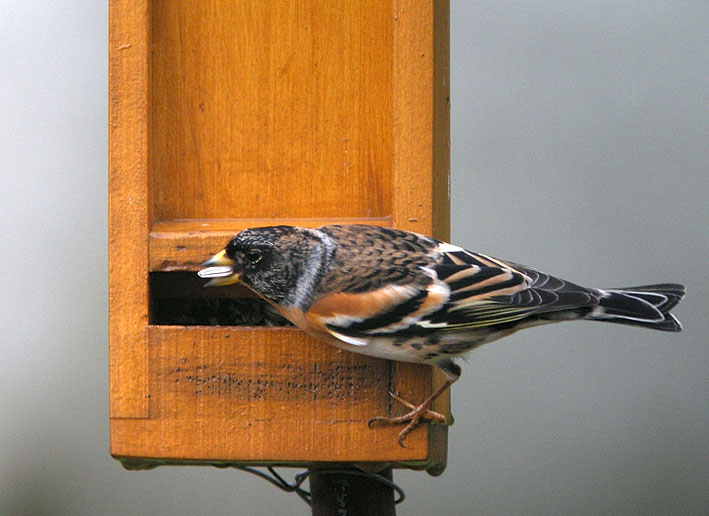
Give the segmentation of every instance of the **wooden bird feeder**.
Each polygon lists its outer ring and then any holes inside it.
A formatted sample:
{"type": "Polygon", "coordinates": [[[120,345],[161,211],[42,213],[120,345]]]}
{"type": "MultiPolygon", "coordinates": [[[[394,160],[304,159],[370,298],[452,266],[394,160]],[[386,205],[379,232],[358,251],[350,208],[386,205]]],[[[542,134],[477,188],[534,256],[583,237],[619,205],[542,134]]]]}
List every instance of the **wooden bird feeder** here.
{"type": "MultiPolygon", "coordinates": [[[[441,380],[431,367],[384,361],[338,350],[292,327],[233,325],[241,316],[246,324],[259,324],[263,307],[243,288],[204,289],[195,272],[201,262],[220,249],[242,228],[280,224],[314,227],[337,223],[363,223],[391,226],[447,239],[449,228],[448,4],[426,0],[332,0],[197,2],[152,0],[110,0],[110,210],[110,408],[111,454],[129,468],[144,468],[162,464],[224,464],[299,465],[351,463],[376,467],[386,464],[441,472],[446,462],[447,427],[424,423],[406,438],[406,449],[397,444],[398,426],[367,426],[375,415],[399,415],[405,410],[388,396],[390,389],[413,401],[423,400],[441,380]]],[[[433,408],[447,414],[449,401],[444,395],[433,408]]]]}

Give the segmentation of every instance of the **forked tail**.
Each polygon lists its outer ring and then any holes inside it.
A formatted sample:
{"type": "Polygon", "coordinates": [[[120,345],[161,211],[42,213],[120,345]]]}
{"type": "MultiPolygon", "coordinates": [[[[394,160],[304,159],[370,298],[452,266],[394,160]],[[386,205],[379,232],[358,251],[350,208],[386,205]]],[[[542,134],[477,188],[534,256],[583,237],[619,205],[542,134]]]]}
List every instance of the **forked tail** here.
{"type": "Polygon", "coordinates": [[[642,286],[601,290],[602,296],[598,305],[586,318],[592,320],[597,320],[645,327],[658,330],[676,332],[681,331],[682,327],[678,320],[669,312],[681,300],[685,293],[685,286],[677,284],[657,284],[642,286]]]}

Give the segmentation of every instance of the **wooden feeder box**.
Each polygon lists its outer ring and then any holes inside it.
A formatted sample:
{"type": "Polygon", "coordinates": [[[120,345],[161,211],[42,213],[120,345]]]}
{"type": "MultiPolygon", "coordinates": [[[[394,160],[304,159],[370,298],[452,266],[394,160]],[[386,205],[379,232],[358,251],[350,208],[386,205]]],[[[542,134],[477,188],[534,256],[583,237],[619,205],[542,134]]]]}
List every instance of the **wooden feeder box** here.
{"type": "MultiPolygon", "coordinates": [[[[405,449],[396,443],[400,426],[367,426],[375,415],[399,415],[405,410],[388,395],[390,389],[413,401],[423,400],[441,380],[431,367],[385,361],[342,351],[313,339],[294,327],[260,325],[278,323],[244,287],[205,289],[195,270],[243,228],[281,224],[315,227],[334,223],[366,223],[400,228],[447,239],[449,226],[448,183],[448,2],[363,0],[354,2],[324,0],[211,2],[110,0],[110,189],[109,200],[110,276],[110,410],[111,454],[129,468],[144,468],[162,464],[260,464],[293,466],[352,462],[375,469],[385,464],[441,472],[445,464],[448,427],[424,423],[407,437],[405,449]]],[[[448,398],[444,395],[433,408],[448,413],[448,398]]]]}

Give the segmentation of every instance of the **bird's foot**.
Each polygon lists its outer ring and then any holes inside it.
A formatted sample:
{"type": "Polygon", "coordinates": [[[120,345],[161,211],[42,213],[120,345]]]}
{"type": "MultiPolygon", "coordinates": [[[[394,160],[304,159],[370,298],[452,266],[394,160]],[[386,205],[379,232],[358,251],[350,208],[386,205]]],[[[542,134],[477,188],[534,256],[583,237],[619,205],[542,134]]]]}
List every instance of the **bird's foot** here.
{"type": "Polygon", "coordinates": [[[408,423],[398,435],[397,439],[401,447],[405,447],[403,441],[408,434],[417,427],[421,419],[430,420],[442,424],[447,424],[446,416],[429,409],[434,397],[429,398],[419,405],[415,405],[405,400],[394,393],[390,392],[390,396],[403,405],[412,410],[402,416],[392,417],[379,416],[371,419],[368,424],[397,424],[408,423]]]}

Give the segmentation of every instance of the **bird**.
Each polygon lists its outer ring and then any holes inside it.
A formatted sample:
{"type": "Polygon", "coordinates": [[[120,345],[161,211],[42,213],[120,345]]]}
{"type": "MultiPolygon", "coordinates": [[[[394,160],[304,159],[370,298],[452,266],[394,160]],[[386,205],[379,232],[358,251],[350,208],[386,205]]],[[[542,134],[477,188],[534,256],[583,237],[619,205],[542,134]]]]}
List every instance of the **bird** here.
{"type": "Polygon", "coordinates": [[[424,419],[446,424],[446,417],[430,409],[432,402],[461,377],[461,369],[455,360],[472,349],[530,327],[570,320],[602,321],[672,332],[681,332],[681,323],[669,312],[685,295],[684,285],[669,283],[610,289],[587,288],[529,267],[475,252],[424,235],[388,227],[357,225],[328,225],[317,228],[290,226],[256,227],[240,231],[221,251],[202,263],[198,275],[209,280],[204,286],[220,286],[241,283],[275,308],[284,317],[310,335],[345,350],[390,360],[427,364],[441,369],[446,379],[424,402],[414,404],[390,392],[391,396],[410,410],[400,417],[374,416],[368,424],[406,424],[396,438],[402,447],[406,437],[424,419]]]}

